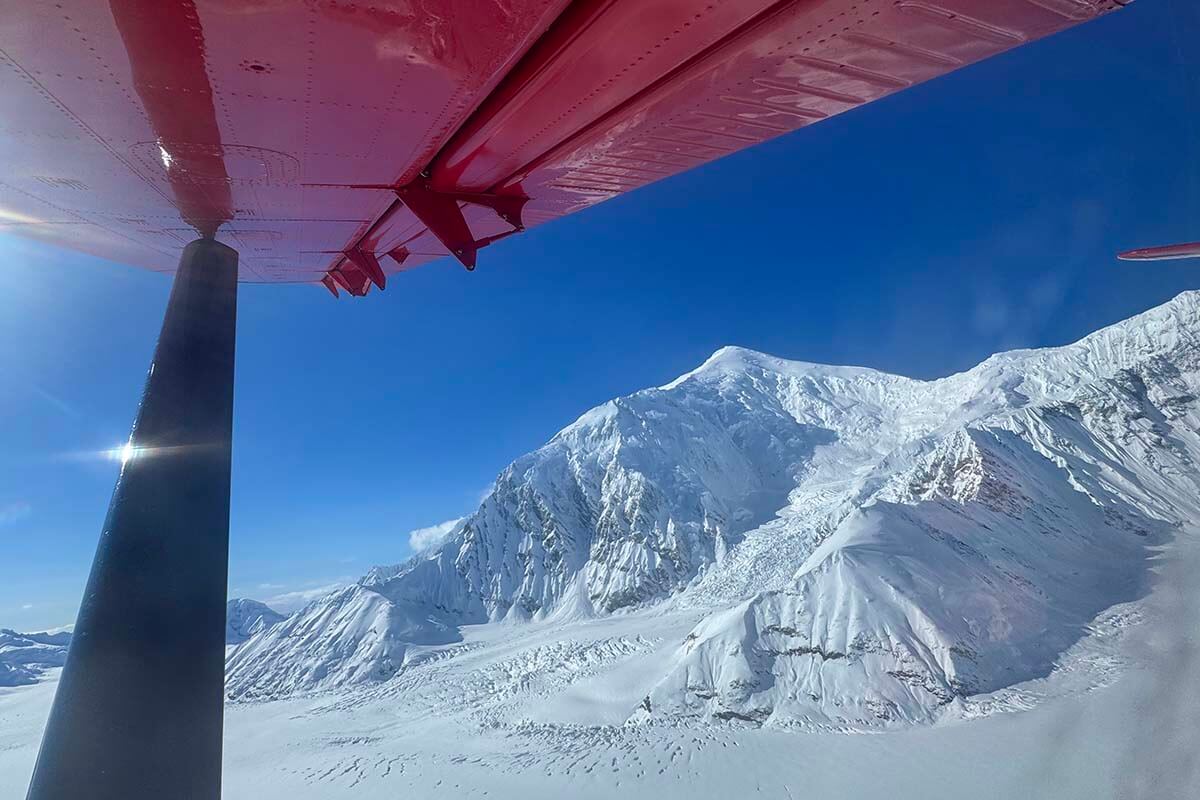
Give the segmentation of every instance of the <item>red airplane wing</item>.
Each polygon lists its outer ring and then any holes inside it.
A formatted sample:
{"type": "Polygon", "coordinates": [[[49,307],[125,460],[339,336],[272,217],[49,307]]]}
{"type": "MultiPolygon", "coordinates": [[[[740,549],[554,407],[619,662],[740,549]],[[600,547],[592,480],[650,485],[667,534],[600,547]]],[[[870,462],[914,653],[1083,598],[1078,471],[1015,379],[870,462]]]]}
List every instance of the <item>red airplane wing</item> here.
{"type": "Polygon", "coordinates": [[[1200,242],[1179,244],[1131,250],[1119,254],[1118,259],[1130,261],[1152,261],[1200,258],[1200,242]]]}
{"type": "Polygon", "coordinates": [[[387,275],[450,254],[473,266],[477,249],[506,236],[844,111],[1121,7],[1125,0],[693,0],[217,0],[4,0],[0,27],[0,228],[153,270],[173,272],[181,246],[200,233],[212,233],[239,251],[244,282],[316,282],[360,296],[387,275]]]}

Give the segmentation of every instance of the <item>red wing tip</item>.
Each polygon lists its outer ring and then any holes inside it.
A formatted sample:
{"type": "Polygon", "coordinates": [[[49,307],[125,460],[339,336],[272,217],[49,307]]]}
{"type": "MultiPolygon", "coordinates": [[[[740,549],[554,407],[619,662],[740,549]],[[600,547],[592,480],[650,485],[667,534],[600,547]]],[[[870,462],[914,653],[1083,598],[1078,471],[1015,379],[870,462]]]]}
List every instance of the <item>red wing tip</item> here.
{"type": "Polygon", "coordinates": [[[1195,258],[1200,257],[1200,242],[1193,242],[1159,247],[1145,248],[1130,250],[1118,254],[1118,259],[1128,261],[1150,261],[1195,258]]]}

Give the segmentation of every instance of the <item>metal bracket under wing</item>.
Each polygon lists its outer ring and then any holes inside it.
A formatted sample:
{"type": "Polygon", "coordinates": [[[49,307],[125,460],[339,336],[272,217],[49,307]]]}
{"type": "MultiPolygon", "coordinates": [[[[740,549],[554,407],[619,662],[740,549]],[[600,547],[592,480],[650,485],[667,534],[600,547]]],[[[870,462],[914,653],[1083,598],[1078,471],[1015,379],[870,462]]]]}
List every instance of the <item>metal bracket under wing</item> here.
{"type": "Polygon", "coordinates": [[[394,189],[398,197],[441,243],[469,270],[475,269],[478,249],[526,229],[521,215],[528,198],[487,193],[455,192],[438,192],[431,187],[427,178],[422,177],[407,185],[394,189]],[[459,203],[466,203],[489,208],[511,226],[512,230],[478,239],[473,236],[459,203]]]}

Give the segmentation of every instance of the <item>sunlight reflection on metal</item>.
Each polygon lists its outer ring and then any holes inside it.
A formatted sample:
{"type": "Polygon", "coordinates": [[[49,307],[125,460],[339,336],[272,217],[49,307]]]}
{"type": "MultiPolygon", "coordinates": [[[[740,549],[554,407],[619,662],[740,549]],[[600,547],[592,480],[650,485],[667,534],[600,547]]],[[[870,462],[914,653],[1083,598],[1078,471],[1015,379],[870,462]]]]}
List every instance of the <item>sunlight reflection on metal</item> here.
{"type": "Polygon", "coordinates": [[[38,224],[43,222],[42,219],[0,207],[0,221],[13,223],[30,224],[38,224]]]}
{"type": "Polygon", "coordinates": [[[72,451],[54,454],[50,458],[57,461],[84,462],[105,461],[118,463],[123,467],[132,460],[152,457],[173,456],[199,452],[211,449],[215,444],[201,443],[185,445],[159,446],[135,445],[132,441],[124,444],[101,449],[72,451]]]}
{"type": "Polygon", "coordinates": [[[170,170],[173,162],[173,160],[169,152],[166,150],[161,141],[158,144],[158,146],[161,160],[164,167],[168,170],[170,170]]]}
{"type": "Polygon", "coordinates": [[[217,446],[210,444],[200,444],[161,446],[156,447],[135,445],[130,441],[123,445],[95,453],[89,453],[77,454],[85,458],[98,456],[111,461],[119,462],[122,468],[132,460],[151,457],[174,456],[200,452],[217,446]]]}
{"type": "Polygon", "coordinates": [[[136,456],[140,456],[148,448],[136,448],[130,440],[122,445],[105,451],[105,456],[112,461],[118,461],[123,467],[136,456]]]}

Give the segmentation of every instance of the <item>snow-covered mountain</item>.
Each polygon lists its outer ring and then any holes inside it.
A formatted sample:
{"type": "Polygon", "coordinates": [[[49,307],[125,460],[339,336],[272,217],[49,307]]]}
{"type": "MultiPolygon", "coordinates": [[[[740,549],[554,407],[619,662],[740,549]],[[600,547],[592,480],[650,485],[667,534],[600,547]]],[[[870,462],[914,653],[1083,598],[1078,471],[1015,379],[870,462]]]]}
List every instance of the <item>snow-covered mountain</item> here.
{"type": "Polygon", "coordinates": [[[227,690],[231,697],[275,696],[283,693],[325,687],[354,685],[385,680],[398,672],[412,646],[447,644],[461,640],[454,625],[416,604],[396,604],[376,592],[361,585],[351,585],[326,596],[283,621],[260,632],[227,655],[227,690]]]}
{"type": "Polygon", "coordinates": [[[63,666],[72,633],[64,630],[30,633],[21,633],[8,629],[0,629],[0,687],[22,686],[35,683],[46,669],[63,666]]]}
{"type": "Polygon", "coordinates": [[[1200,517],[1200,293],[1193,292],[1065,347],[999,354],[969,371],[930,382],[863,369],[787,361],[740,348],[724,348],[677,381],[603,404],[503,471],[490,495],[435,548],[395,567],[375,568],[358,584],[331,595],[241,645],[230,657],[227,685],[233,697],[385,681],[428,652],[458,641],[460,624],[535,621],[555,623],[609,615],[694,614],[691,633],[658,649],[633,721],[683,718],[866,725],[934,719],[969,696],[1046,674],[1100,611],[1145,593],[1154,549],[1200,517]]]}
{"type": "Polygon", "coordinates": [[[283,620],[285,617],[261,602],[243,598],[235,598],[227,601],[226,618],[226,645],[240,644],[256,634],[283,620]]]}
{"type": "MultiPolygon", "coordinates": [[[[34,684],[47,669],[64,666],[72,634],[69,628],[33,633],[19,633],[13,630],[0,628],[0,687],[34,684]]],[[[280,622],[285,618],[263,603],[247,599],[231,599],[227,603],[226,645],[236,645],[280,622]]]]}

